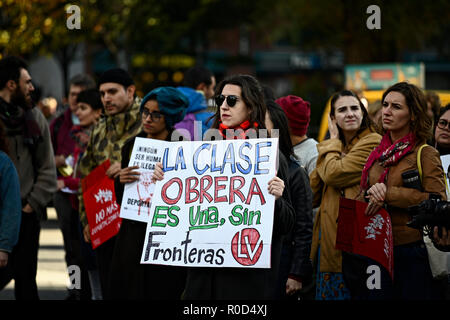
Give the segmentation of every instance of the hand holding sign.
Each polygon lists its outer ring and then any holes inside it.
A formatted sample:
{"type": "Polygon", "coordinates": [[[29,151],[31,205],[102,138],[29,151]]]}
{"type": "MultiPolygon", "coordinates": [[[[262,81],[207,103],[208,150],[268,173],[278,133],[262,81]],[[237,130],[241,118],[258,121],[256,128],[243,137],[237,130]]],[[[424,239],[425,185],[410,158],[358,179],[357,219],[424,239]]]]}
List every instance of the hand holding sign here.
{"type": "Polygon", "coordinates": [[[162,163],[157,163],[154,170],[152,180],[154,182],[163,180],[164,176],[163,166],[162,163]]]}
{"type": "Polygon", "coordinates": [[[137,171],[134,170],[139,169],[139,166],[130,166],[132,167],[127,167],[123,169],[120,170],[119,175],[120,182],[123,184],[134,182],[139,180],[139,175],[141,174],[137,171]]]}
{"type": "Polygon", "coordinates": [[[284,190],[285,184],[284,186],[284,181],[278,177],[275,176],[275,177],[270,180],[268,184],[268,188],[269,194],[270,194],[274,195],[276,200],[280,198],[282,195],[284,190]]]}

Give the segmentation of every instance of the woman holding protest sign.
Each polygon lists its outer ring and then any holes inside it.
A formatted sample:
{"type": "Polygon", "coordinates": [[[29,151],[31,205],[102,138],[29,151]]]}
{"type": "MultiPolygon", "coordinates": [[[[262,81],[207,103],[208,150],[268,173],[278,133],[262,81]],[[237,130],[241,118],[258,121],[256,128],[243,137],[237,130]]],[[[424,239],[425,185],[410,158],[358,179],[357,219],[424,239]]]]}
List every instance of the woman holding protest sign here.
{"type": "MultiPolygon", "coordinates": [[[[279,270],[279,265],[282,241],[283,236],[289,232],[294,222],[294,213],[288,192],[288,173],[287,162],[282,153],[279,153],[279,164],[277,175],[268,182],[268,193],[276,197],[275,204],[272,239],[271,256],[271,268],[267,269],[261,268],[211,268],[197,267],[188,269],[187,279],[183,299],[192,300],[257,299],[271,299],[275,297],[275,288],[279,270]]],[[[257,138],[257,130],[265,129],[265,117],[266,107],[261,86],[254,77],[247,75],[233,75],[220,82],[216,89],[215,101],[218,107],[214,119],[212,130],[217,134],[216,139],[245,139],[250,137],[257,138]]],[[[154,180],[163,180],[164,176],[161,164],[154,171],[154,180]]]]}
{"type": "MultiPolygon", "coordinates": [[[[144,265],[140,263],[144,243],[147,224],[143,222],[123,219],[117,238],[113,255],[109,285],[112,299],[130,299],[134,300],[148,299],[155,300],[180,299],[185,282],[186,268],[158,265],[144,265]]],[[[130,157],[132,152],[136,137],[170,141],[174,130],[174,125],[183,119],[189,103],[186,97],[177,89],[170,87],[159,87],[148,93],[141,102],[140,110],[142,115],[142,132],[127,141],[122,148],[122,161],[120,174],[115,180],[115,191],[118,205],[122,202],[123,193],[125,184],[140,180],[139,166],[129,166],[130,157]]]]}
{"type": "Polygon", "coordinates": [[[277,298],[298,297],[299,294],[303,295],[310,291],[312,276],[312,265],[309,257],[310,253],[312,233],[312,193],[307,172],[305,168],[301,166],[295,155],[290,137],[288,120],[282,108],[274,100],[266,100],[267,109],[266,116],[266,126],[272,137],[276,136],[272,129],[278,130],[279,142],[279,149],[288,160],[289,168],[289,192],[291,197],[291,201],[296,214],[295,224],[293,229],[283,241],[279,278],[277,286],[277,298]]]}
{"type": "Polygon", "coordinates": [[[427,251],[423,239],[422,229],[413,229],[406,224],[412,219],[408,208],[430,198],[431,193],[440,196],[442,200],[446,200],[445,179],[439,153],[433,147],[425,145],[432,133],[432,121],[427,115],[427,103],[423,93],[417,86],[404,82],[400,82],[387,89],[382,95],[382,122],[384,135],[379,146],[371,153],[363,170],[361,181],[361,197],[370,203],[365,214],[374,215],[380,207],[385,207],[391,216],[392,222],[394,249],[394,269],[393,298],[406,299],[426,299],[439,298],[433,286],[433,278],[430,268],[427,251]],[[418,160],[418,152],[421,146],[425,146],[418,160]],[[422,168],[421,175],[418,170],[419,160],[422,168]]]}
{"type": "Polygon", "coordinates": [[[321,205],[314,221],[311,254],[311,259],[317,267],[316,282],[316,300],[341,300],[350,298],[349,292],[344,283],[342,272],[342,252],[335,249],[337,230],[337,219],[339,211],[339,203],[341,197],[354,199],[358,194],[360,178],[362,169],[369,154],[378,144],[381,138],[374,130],[370,119],[364,106],[356,95],[352,91],[344,90],[334,95],[331,100],[331,108],[328,120],[329,124],[330,138],[321,142],[317,146],[319,153],[316,168],[310,175],[310,181],[313,193],[313,208],[321,205]]]}

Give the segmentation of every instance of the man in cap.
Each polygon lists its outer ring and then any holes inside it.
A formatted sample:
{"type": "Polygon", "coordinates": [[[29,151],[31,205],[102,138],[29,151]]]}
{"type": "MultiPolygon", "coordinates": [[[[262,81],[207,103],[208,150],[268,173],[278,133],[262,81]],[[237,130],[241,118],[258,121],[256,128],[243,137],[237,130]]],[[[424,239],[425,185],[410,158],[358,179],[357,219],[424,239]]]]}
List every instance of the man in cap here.
{"type": "MultiPolygon", "coordinates": [[[[101,97],[105,112],[105,116],[94,128],[92,133],[86,150],[80,161],[79,170],[82,177],[86,176],[94,169],[108,159],[112,163],[106,173],[109,177],[113,179],[118,175],[121,168],[121,149],[126,141],[140,132],[141,128],[141,124],[140,105],[141,99],[135,96],[135,87],[134,82],[130,75],[124,69],[116,68],[107,71],[102,74],[98,82],[101,97]]],[[[95,249],[97,259],[98,267],[103,294],[103,298],[108,298],[108,288],[107,284],[110,266],[115,240],[115,235],[95,249]]],[[[80,217],[83,227],[83,233],[86,241],[90,241],[90,233],[82,194],[80,192],[80,217]]]]}

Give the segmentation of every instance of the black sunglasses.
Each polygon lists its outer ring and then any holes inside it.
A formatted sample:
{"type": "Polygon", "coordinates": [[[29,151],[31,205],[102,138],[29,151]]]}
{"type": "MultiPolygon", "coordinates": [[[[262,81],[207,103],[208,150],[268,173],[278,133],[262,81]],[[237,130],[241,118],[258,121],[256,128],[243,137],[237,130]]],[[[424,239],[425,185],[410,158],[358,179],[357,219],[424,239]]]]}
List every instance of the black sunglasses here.
{"type": "Polygon", "coordinates": [[[222,105],[226,98],[227,105],[230,107],[234,107],[239,99],[239,97],[235,95],[230,95],[226,97],[223,95],[221,94],[215,97],[215,99],[216,104],[219,108],[222,105]]]}
{"type": "Polygon", "coordinates": [[[142,118],[145,119],[149,116],[150,116],[151,121],[156,122],[157,122],[161,119],[164,114],[160,112],[157,111],[151,112],[147,109],[145,108],[143,108],[142,113],[142,118]]]}

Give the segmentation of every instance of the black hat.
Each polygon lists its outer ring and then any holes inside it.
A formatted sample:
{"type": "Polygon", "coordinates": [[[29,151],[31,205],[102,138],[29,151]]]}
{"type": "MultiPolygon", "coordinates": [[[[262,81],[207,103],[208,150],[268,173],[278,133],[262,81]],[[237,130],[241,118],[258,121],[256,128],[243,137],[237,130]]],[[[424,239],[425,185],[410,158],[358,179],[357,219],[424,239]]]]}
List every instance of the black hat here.
{"type": "Polygon", "coordinates": [[[105,71],[100,77],[98,83],[99,86],[104,83],[112,82],[113,83],[117,83],[122,85],[126,88],[129,86],[134,84],[134,82],[128,72],[120,68],[115,68],[105,71]]]}

